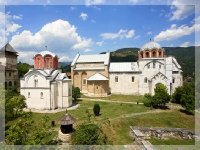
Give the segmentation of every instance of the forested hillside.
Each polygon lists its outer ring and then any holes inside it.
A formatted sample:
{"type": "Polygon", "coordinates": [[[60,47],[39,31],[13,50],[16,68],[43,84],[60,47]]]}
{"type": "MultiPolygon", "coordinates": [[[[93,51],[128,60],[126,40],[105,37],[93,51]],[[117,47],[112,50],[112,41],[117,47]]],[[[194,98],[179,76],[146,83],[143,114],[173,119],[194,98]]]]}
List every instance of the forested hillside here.
{"type": "MultiPolygon", "coordinates": [[[[181,65],[183,72],[183,76],[185,77],[189,77],[187,76],[193,77],[195,70],[195,47],[189,47],[185,48],[181,47],[163,47],[165,50],[165,55],[168,56],[173,56],[177,59],[178,63],[181,65]]],[[[124,49],[119,49],[113,52],[111,52],[111,62],[136,62],[138,59],[138,51],[141,49],[137,48],[122,48],[124,49]]]]}

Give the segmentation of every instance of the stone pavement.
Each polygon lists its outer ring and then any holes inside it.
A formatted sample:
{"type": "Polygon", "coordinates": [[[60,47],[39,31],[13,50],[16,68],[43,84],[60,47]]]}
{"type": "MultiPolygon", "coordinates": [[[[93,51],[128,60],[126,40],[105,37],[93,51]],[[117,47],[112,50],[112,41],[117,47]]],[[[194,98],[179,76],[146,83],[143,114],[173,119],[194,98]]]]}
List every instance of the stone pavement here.
{"type": "Polygon", "coordinates": [[[31,109],[23,109],[23,111],[28,112],[31,110],[31,112],[44,113],[55,113],[59,112],[66,111],[66,109],[68,110],[72,110],[77,109],[80,105],[81,104],[77,104],[73,103],[72,106],[68,107],[70,108],[64,108],[60,109],[60,108],[53,110],[45,110],[31,109]]]}

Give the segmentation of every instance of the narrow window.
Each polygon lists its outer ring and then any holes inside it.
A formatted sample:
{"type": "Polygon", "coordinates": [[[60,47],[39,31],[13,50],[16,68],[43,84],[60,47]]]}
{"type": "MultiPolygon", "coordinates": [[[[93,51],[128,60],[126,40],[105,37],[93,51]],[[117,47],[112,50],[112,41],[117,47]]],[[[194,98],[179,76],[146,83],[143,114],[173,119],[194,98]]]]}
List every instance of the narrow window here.
{"type": "Polygon", "coordinates": [[[97,91],[98,89],[98,84],[96,87],[97,91]]]}
{"type": "Polygon", "coordinates": [[[155,68],[155,63],[153,63],[153,68],[155,68]]]}
{"type": "Polygon", "coordinates": [[[162,57],[162,53],[160,51],[159,53],[159,57],[162,57]]]}
{"type": "Polygon", "coordinates": [[[150,68],[150,64],[148,64],[147,66],[148,70],[150,68]]]}
{"type": "Polygon", "coordinates": [[[12,82],[10,80],[9,82],[9,86],[12,86],[12,82]]]}
{"type": "Polygon", "coordinates": [[[115,77],[115,82],[118,82],[118,76],[115,77]]]}
{"type": "Polygon", "coordinates": [[[147,78],[145,78],[144,81],[144,83],[147,83],[147,78]]]}
{"type": "Polygon", "coordinates": [[[40,95],[41,98],[43,98],[43,92],[41,92],[40,95]]]}
{"type": "Polygon", "coordinates": [[[40,59],[38,59],[38,68],[40,68],[40,59]]]}
{"type": "Polygon", "coordinates": [[[153,52],[153,57],[156,57],[156,52],[153,52]]]}
{"type": "Polygon", "coordinates": [[[50,68],[49,59],[48,57],[47,60],[47,68],[50,68]]]}
{"type": "Polygon", "coordinates": [[[134,82],[134,76],[132,76],[132,82],[134,82]]]}
{"type": "Polygon", "coordinates": [[[83,85],[86,85],[86,79],[83,79],[83,85]]]}
{"type": "Polygon", "coordinates": [[[9,72],[9,77],[11,77],[11,72],[9,72]]]}
{"type": "Polygon", "coordinates": [[[28,96],[30,99],[30,92],[28,92],[28,96]]]}
{"type": "Polygon", "coordinates": [[[36,78],[34,81],[34,86],[37,87],[38,87],[38,80],[36,78]]]}
{"type": "Polygon", "coordinates": [[[149,58],[149,52],[146,52],[146,58],[149,58]]]}
{"type": "Polygon", "coordinates": [[[159,68],[161,69],[161,64],[159,64],[159,68]]]}
{"type": "Polygon", "coordinates": [[[173,78],[172,81],[172,83],[175,83],[175,78],[173,78]]]}

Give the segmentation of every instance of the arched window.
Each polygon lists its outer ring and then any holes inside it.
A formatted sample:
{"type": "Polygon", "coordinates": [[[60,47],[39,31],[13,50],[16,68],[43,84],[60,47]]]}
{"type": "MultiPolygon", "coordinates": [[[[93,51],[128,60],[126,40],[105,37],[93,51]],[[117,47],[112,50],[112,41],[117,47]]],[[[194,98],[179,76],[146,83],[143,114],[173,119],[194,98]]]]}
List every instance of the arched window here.
{"type": "Polygon", "coordinates": [[[161,69],[161,64],[159,64],[159,69],[161,69]]]}
{"type": "Polygon", "coordinates": [[[115,82],[118,82],[118,76],[115,76],[115,82]]]}
{"type": "Polygon", "coordinates": [[[160,50],[159,54],[159,57],[162,57],[162,52],[160,50]]]}
{"type": "Polygon", "coordinates": [[[132,82],[134,82],[134,76],[132,76],[132,82]]]}
{"type": "Polygon", "coordinates": [[[149,58],[149,52],[146,52],[146,58],[149,58]]]}
{"type": "Polygon", "coordinates": [[[12,86],[12,82],[10,80],[9,82],[9,86],[12,86]]]}
{"type": "Polygon", "coordinates": [[[144,80],[144,83],[147,83],[147,78],[145,76],[144,80]]]}
{"type": "Polygon", "coordinates": [[[172,83],[175,83],[175,78],[173,78],[172,81],[172,83]]]}
{"type": "Polygon", "coordinates": [[[155,68],[155,63],[153,63],[153,68],[155,68]]]}
{"type": "Polygon", "coordinates": [[[156,57],[156,52],[154,50],[153,54],[153,57],[156,57]]]}
{"type": "Polygon", "coordinates": [[[38,59],[38,68],[40,68],[40,59],[38,59]]]}
{"type": "Polygon", "coordinates": [[[40,95],[41,98],[43,98],[43,92],[41,92],[40,95]]]}
{"type": "Polygon", "coordinates": [[[28,92],[28,97],[30,97],[30,92],[28,92]]]}
{"type": "Polygon", "coordinates": [[[37,87],[38,87],[38,79],[35,79],[34,82],[34,86],[37,87]]]}
{"type": "Polygon", "coordinates": [[[50,63],[49,58],[47,58],[46,63],[47,68],[50,68],[50,63]]]}

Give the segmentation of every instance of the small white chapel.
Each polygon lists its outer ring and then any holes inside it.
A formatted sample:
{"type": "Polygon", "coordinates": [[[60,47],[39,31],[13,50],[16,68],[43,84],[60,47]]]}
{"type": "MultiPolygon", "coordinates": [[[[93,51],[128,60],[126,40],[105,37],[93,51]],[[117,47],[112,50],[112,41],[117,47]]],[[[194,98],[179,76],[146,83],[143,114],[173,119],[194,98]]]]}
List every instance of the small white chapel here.
{"type": "Polygon", "coordinates": [[[60,108],[66,108],[71,106],[72,104],[72,86],[71,79],[68,78],[65,73],[61,73],[61,70],[58,70],[58,56],[54,54],[49,51],[43,51],[39,53],[34,55],[33,60],[34,58],[34,68],[29,69],[29,71],[25,74],[23,78],[20,79],[20,91],[21,95],[24,95],[26,99],[25,101],[29,109],[33,109],[50,110],[60,108]]]}

